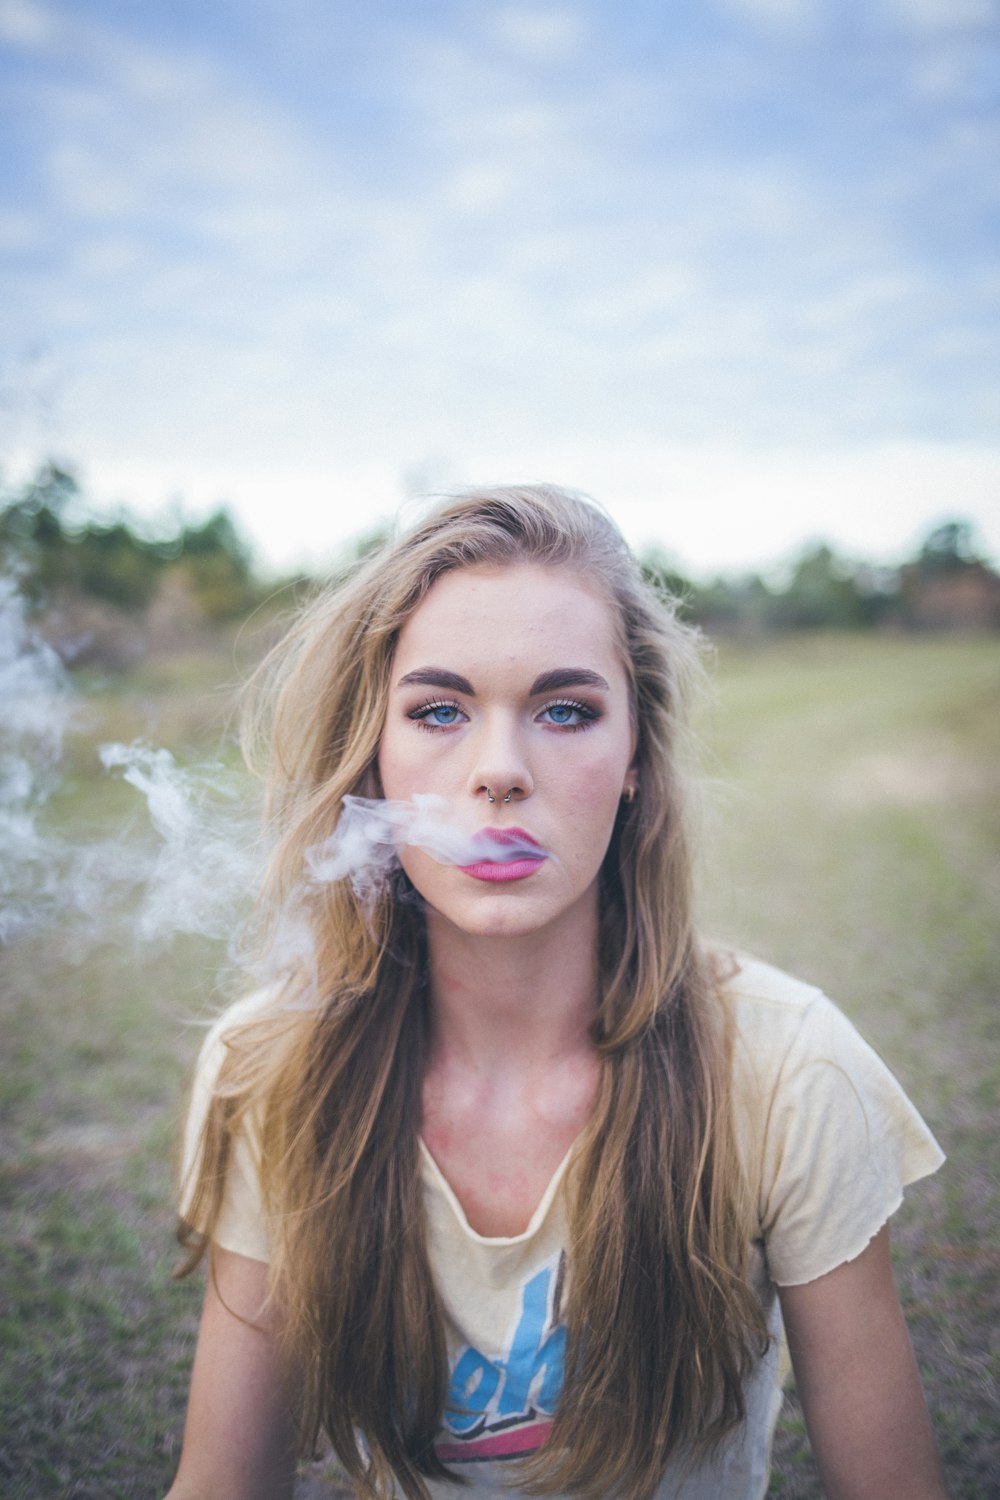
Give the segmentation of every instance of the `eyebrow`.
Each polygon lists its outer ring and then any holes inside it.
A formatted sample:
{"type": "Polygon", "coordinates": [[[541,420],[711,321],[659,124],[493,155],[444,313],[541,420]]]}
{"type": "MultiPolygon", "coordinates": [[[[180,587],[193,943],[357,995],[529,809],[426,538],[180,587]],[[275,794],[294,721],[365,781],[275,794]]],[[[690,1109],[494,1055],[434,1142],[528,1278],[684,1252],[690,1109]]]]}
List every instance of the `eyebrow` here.
{"type": "Polygon", "coordinates": [[[469,696],[475,696],[471,683],[464,677],[448,670],[434,667],[424,667],[411,671],[400,678],[397,686],[401,687],[414,684],[435,687],[460,693],[469,696]]]}
{"type": "MultiPolygon", "coordinates": [[[[605,678],[596,672],[585,668],[570,667],[548,671],[538,676],[532,684],[529,697],[572,687],[593,687],[609,691],[609,685],[605,678]]],[[[421,667],[402,676],[396,686],[418,685],[434,687],[474,697],[475,693],[470,681],[459,674],[438,667],[421,667]]]]}
{"type": "Polygon", "coordinates": [[[605,678],[596,672],[588,669],[571,667],[553,670],[542,674],[534,680],[530,692],[532,696],[566,688],[586,686],[609,690],[609,685],[605,678]]]}

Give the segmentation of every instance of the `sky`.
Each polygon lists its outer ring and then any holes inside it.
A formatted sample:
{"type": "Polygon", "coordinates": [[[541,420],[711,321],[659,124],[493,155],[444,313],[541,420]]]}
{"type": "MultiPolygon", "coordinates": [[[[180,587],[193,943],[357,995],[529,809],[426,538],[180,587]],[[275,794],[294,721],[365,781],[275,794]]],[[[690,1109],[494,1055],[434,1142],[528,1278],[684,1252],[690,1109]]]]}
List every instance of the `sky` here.
{"type": "Polygon", "coordinates": [[[574,0],[539,4],[449,0],[173,0],[151,7],[110,0],[0,0],[0,464],[10,485],[51,454],[75,466],[93,503],[163,517],[229,503],[267,567],[320,566],[349,538],[442,488],[547,479],[596,496],[638,546],[654,542],[697,575],[738,571],[787,559],[815,538],[885,562],[910,554],[937,519],[970,517],[988,554],[1000,559],[1000,0],[574,0]]]}

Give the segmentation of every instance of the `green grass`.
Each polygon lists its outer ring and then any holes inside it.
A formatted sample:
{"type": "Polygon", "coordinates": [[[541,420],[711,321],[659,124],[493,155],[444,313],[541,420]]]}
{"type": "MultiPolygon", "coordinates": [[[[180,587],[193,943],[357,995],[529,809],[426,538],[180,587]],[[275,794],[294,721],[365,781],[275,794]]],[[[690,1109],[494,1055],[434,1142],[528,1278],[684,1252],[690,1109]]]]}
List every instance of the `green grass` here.
{"type": "MultiPolygon", "coordinates": [[[[717,674],[718,702],[700,723],[711,753],[702,902],[710,931],[819,983],[847,1010],[900,1077],[950,1153],[944,1172],[913,1189],[894,1226],[898,1273],[953,1497],[974,1500],[1000,1492],[1000,1354],[1000,1209],[995,1161],[1000,1128],[1000,938],[996,916],[1000,891],[1000,651],[993,640],[820,638],[723,649],[717,674]]],[[[176,1462],[200,1289],[173,1281],[172,1159],[184,1084],[200,1034],[191,1021],[212,1009],[221,954],[217,945],[192,939],[144,952],[127,932],[88,950],[64,930],[22,940],[5,953],[0,1003],[5,1063],[0,1083],[0,1491],[16,1500],[157,1496],[168,1486],[176,1462]]],[[[118,828],[133,795],[95,770],[94,744],[143,734],[182,752],[212,749],[229,712],[232,655],[156,662],[124,684],[90,683],[89,728],[68,747],[66,784],[52,811],[76,836],[118,828]]],[[[793,1401],[780,1425],[772,1493],[788,1500],[819,1494],[800,1414],[793,1401]]],[[[321,1494],[321,1469],[303,1473],[301,1496],[321,1494]]]]}
{"type": "MultiPolygon", "coordinates": [[[[995,640],[861,639],[800,640],[723,653],[717,677],[718,703],[704,730],[718,755],[707,819],[713,835],[701,885],[710,930],[824,986],[889,1062],[939,1137],[950,1158],[941,1174],[912,1188],[894,1226],[897,1272],[953,1497],[969,1500],[1000,1493],[1000,1356],[995,1335],[1000,1324],[1000,1184],[995,1166],[1000,1117],[1000,653],[995,640]]],[[[773,1494],[795,1498],[818,1494],[818,1483],[803,1445],[800,1413],[794,1401],[783,1419],[776,1444],[773,1494]]]]}

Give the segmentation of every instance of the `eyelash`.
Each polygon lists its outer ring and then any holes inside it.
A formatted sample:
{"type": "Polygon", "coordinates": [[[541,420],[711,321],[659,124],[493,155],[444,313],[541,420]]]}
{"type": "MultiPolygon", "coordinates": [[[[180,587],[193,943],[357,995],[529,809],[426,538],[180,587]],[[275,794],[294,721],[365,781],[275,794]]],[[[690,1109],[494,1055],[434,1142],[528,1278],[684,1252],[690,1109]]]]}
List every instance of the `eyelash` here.
{"type": "MultiPolygon", "coordinates": [[[[567,708],[581,716],[578,722],[571,724],[562,724],[546,721],[549,727],[564,733],[572,733],[585,730],[600,717],[599,711],[591,706],[576,700],[558,699],[545,704],[539,711],[538,717],[557,708],[567,708]]],[[[418,728],[433,733],[451,730],[459,720],[444,724],[430,722],[430,716],[437,711],[443,709],[455,710],[457,714],[464,713],[459,704],[450,700],[433,700],[409,710],[407,717],[416,723],[418,728]]]]}
{"type": "Polygon", "coordinates": [[[546,704],[539,713],[545,713],[557,708],[568,708],[579,714],[580,718],[578,722],[573,724],[558,724],[548,721],[551,727],[564,732],[577,732],[589,728],[591,724],[600,717],[599,711],[589,705],[576,700],[564,699],[558,699],[546,704]]]}
{"type": "Polygon", "coordinates": [[[433,700],[409,711],[407,717],[417,722],[419,728],[432,733],[449,730],[454,727],[453,723],[447,724],[437,724],[428,722],[429,716],[436,711],[442,709],[454,709],[458,714],[462,712],[459,705],[453,701],[443,700],[433,700]]]}

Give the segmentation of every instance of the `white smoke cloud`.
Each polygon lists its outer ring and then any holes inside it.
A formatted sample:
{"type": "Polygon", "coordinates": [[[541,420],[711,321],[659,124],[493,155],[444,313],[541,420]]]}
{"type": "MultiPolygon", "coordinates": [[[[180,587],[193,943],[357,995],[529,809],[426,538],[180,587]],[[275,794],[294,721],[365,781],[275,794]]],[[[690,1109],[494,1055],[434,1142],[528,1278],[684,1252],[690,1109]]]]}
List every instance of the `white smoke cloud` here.
{"type": "Polygon", "coordinates": [[[0,943],[28,927],[39,913],[50,910],[60,883],[60,867],[65,863],[65,848],[42,831],[43,810],[54,788],[64,737],[72,716],[73,703],[63,666],[55,652],[31,631],[26,618],[25,604],[14,577],[0,577],[0,943]]]}
{"type": "Polygon", "coordinates": [[[131,850],[132,884],[141,894],[139,935],[150,940],[188,932],[211,937],[231,937],[261,878],[262,854],[255,816],[238,801],[234,777],[216,762],[204,762],[192,769],[180,768],[168,750],[138,743],[130,745],[115,743],[100,747],[100,760],[106,769],[116,771],[145,798],[154,838],[152,846],[131,850]]]}
{"type": "Polygon", "coordinates": [[[322,883],[349,878],[358,897],[368,905],[381,893],[393,869],[399,865],[399,850],[406,846],[421,849],[441,864],[459,866],[486,860],[504,864],[525,857],[549,857],[537,844],[516,836],[507,835],[502,845],[483,833],[465,834],[450,821],[447,801],[438,795],[416,793],[410,801],[395,801],[346,796],[336,831],[331,838],[307,851],[307,867],[313,880],[322,883]]]}
{"type": "MultiPolygon", "coordinates": [[[[102,766],[131,785],[145,802],[145,820],[131,819],[112,835],[74,841],[46,826],[45,807],[59,783],[62,747],[78,706],[69,679],[56,653],[31,630],[15,579],[0,581],[0,943],[54,925],[83,938],[109,936],[126,924],[142,941],[163,942],[185,933],[227,941],[234,956],[264,873],[268,851],[256,805],[237,775],[216,760],[181,766],[167,749],[143,743],[107,743],[97,750],[102,766]]],[[[456,865],[550,857],[538,845],[508,832],[501,843],[486,833],[467,834],[456,825],[445,798],[416,794],[410,802],[346,797],[334,835],[307,851],[298,894],[307,898],[310,887],[347,879],[368,913],[387,886],[404,846],[420,848],[441,864],[456,865]]],[[[311,943],[304,913],[308,902],[293,900],[272,933],[267,955],[253,964],[256,977],[272,977],[294,964],[312,966],[311,943]]]]}

